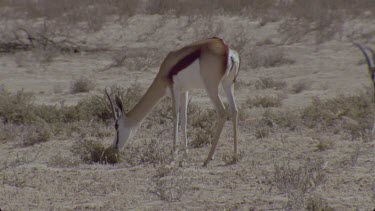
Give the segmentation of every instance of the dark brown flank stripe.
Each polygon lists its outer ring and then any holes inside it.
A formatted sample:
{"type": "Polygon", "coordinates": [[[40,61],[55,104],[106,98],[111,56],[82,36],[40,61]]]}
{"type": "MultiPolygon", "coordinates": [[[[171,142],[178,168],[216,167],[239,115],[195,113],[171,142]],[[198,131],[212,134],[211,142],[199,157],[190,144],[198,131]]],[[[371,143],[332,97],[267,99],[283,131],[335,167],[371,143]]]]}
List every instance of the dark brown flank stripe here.
{"type": "Polygon", "coordinates": [[[170,79],[172,79],[174,75],[177,75],[180,71],[184,69],[194,62],[196,59],[200,57],[200,49],[197,49],[197,50],[191,53],[186,56],[173,66],[169,72],[168,77],[170,79]]]}

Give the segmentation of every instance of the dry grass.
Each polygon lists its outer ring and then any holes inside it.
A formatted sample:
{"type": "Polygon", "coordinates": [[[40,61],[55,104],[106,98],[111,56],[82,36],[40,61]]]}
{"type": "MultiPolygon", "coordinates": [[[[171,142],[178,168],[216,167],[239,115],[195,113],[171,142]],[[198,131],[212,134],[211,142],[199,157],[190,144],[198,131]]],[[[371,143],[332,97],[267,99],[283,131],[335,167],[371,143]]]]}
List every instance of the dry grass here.
{"type": "Polygon", "coordinates": [[[276,67],[284,65],[288,65],[293,64],[296,62],[294,60],[287,58],[282,48],[264,48],[266,47],[260,48],[256,47],[252,49],[251,50],[249,54],[249,58],[252,58],[248,61],[250,62],[250,67],[256,69],[254,68],[266,67],[264,68],[276,67]]]}
{"type": "Polygon", "coordinates": [[[49,141],[52,136],[51,130],[50,129],[48,125],[43,123],[38,123],[40,124],[35,124],[25,127],[24,130],[25,130],[21,136],[22,137],[21,140],[23,144],[23,145],[28,146],[33,145],[35,144],[49,141]]]}
{"type": "Polygon", "coordinates": [[[83,162],[88,163],[114,164],[119,162],[121,158],[119,153],[118,150],[117,150],[110,148],[106,149],[101,142],[96,140],[85,139],[83,140],[78,140],[75,145],[71,148],[71,153],[72,151],[73,155],[78,156],[83,162]]]}
{"type": "Polygon", "coordinates": [[[172,148],[169,143],[168,145],[160,140],[154,139],[149,140],[143,140],[137,145],[130,146],[123,152],[124,162],[131,166],[139,165],[143,164],[162,165],[166,165],[171,163],[172,159],[172,148]]]}
{"type": "Polygon", "coordinates": [[[282,193],[287,194],[288,202],[286,206],[290,209],[300,209],[305,207],[306,201],[305,195],[312,192],[326,181],[326,174],[324,170],[324,162],[320,161],[314,161],[308,160],[296,166],[294,166],[289,162],[278,164],[280,163],[275,164],[273,172],[270,176],[266,176],[267,180],[271,185],[276,187],[282,193]]]}
{"type": "Polygon", "coordinates": [[[258,95],[257,97],[251,98],[246,101],[246,105],[250,108],[257,107],[267,108],[272,107],[279,107],[283,104],[282,103],[283,98],[280,96],[260,96],[258,95]]]}
{"type": "Polygon", "coordinates": [[[311,85],[311,82],[310,82],[306,80],[301,80],[297,82],[298,83],[293,84],[290,91],[295,94],[297,94],[309,89],[311,85]]]}
{"type": "Polygon", "coordinates": [[[73,94],[77,93],[88,92],[94,89],[95,88],[95,84],[94,81],[86,77],[82,77],[84,76],[81,77],[73,82],[71,86],[71,93],[73,94]]]}
{"type": "Polygon", "coordinates": [[[341,96],[331,99],[323,101],[318,98],[314,98],[312,104],[306,108],[302,112],[302,116],[303,122],[307,127],[328,128],[333,126],[336,124],[345,125],[346,130],[352,132],[357,131],[357,133],[364,133],[367,131],[372,129],[373,124],[372,124],[374,113],[374,107],[369,94],[367,93],[360,93],[359,95],[345,96],[341,96]]]}
{"type": "Polygon", "coordinates": [[[287,85],[288,84],[284,81],[280,80],[276,80],[270,77],[261,77],[263,78],[259,78],[254,84],[256,89],[272,89],[279,90],[284,89],[287,85]]]}
{"type": "Polygon", "coordinates": [[[175,169],[175,168],[168,167],[164,165],[160,165],[157,170],[157,174],[149,179],[149,184],[148,191],[158,196],[161,200],[169,202],[180,201],[181,197],[188,191],[192,189],[191,186],[191,178],[185,176],[183,172],[175,169]]]}

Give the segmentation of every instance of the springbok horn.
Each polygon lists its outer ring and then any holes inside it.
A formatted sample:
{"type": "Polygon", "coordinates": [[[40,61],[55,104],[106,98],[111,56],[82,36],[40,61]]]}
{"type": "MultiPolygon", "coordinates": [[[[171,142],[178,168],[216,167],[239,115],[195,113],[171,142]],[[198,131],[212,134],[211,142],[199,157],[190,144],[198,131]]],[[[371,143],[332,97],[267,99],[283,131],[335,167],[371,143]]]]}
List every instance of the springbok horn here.
{"type": "Polygon", "coordinates": [[[372,55],[372,62],[374,68],[375,66],[375,51],[369,47],[366,47],[366,49],[370,51],[372,55]]]}
{"type": "Polygon", "coordinates": [[[112,111],[113,117],[116,122],[117,119],[117,114],[116,114],[113,101],[110,96],[107,90],[107,86],[105,89],[105,92],[110,102],[112,111]]]}
{"type": "Polygon", "coordinates": [[[365,57],[368,65],[369,70],[371,69],[372,65],[371,66],[371,61],[366,51],[365,50],[360,44],[356,43],[353,42],[354,46],[355,45],[361,50],[365,57]]]}

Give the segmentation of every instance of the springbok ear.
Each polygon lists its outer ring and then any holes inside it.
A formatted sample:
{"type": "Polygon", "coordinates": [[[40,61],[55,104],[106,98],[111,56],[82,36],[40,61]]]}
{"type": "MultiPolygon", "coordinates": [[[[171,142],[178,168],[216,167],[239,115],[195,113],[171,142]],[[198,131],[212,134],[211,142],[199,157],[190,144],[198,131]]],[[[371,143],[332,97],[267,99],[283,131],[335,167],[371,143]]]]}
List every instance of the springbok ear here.
{"type": "Polygon", "coordinates": [[[115,97],[115,101],[117,106],[121,111],[123,113],[124,113],[123,104],[122,100],[116,95],[115,97]]]}

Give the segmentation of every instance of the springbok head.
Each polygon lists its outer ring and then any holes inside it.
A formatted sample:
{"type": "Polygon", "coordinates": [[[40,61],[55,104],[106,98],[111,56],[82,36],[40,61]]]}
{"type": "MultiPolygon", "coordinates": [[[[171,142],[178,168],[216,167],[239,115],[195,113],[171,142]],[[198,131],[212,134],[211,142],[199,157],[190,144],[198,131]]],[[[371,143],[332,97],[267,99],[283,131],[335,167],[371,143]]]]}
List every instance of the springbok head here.
{"type": "Polygon", "coordinates": [[[128,139],[130,138],[134,131],[135,127],[131,125],[129,121],[127,120],[122,101],[116,94],[115,99],[115,104],[114,102],[110,96],[106,88],[105,90],[106,96],[107,96],[110,102],[112,113],[113,118],[114,120],[115,134],[114,141],[112,145],[113,149],[120,149],[124,147],[128,139]]]}

